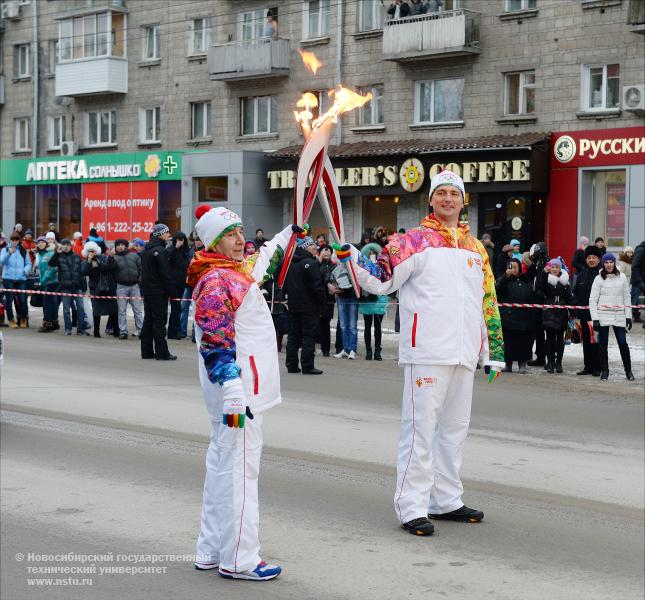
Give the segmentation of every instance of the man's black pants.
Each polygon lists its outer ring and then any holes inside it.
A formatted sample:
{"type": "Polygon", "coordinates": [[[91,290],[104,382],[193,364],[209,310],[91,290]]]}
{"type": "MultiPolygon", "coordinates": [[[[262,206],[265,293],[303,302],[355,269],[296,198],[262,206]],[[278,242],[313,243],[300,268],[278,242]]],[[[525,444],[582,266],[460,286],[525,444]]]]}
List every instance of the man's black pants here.
{"type": "Polygon", "coordinates": [[[308,371],[314,368],[314,363],[315,347],[318,331],[318,325],[319,317],[317,312],[289,312],[289,327],[286,356],[286,363],[287,369],[294,371],[298,369],[298,351],[301,346],[302,348],[300,360],[302,371],[308,371]]]}
{"type": "Polygon", "coordinates": [[[141,354],[142,358],[163,358],[168,356],[169,352],[166,339],[166,325],[168,314],[168,296],[163,295],[145,295],[143,300],[144,304],[144,318],[140,336],[141,346],[141,354]]]}

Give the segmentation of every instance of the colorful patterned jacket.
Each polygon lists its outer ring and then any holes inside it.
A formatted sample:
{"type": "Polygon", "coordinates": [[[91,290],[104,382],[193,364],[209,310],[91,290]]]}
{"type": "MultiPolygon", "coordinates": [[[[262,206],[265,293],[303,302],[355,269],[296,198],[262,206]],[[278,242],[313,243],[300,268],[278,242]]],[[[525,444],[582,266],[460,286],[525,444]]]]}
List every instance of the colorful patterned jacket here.
{"type": "Polygon", "coordinates": [[[261,412],[281,402],[278,355],[273,319],[260,287],[273,273],[282,258],[292,232],[291,225],[264,245],[259,252],[239,262],[214,253],[197,252],[189,266],[187,284],[194,288],[192,297],[195,317],[195,333],[199,356],[199,373],[207,407],[213,418],[221,420],[221,412],[216,405],[222,394],[222,387],[225,383],[240,378],[247,403],[253,412],[261,412]]]}
{"type": "Polygon", "coordinates": [[[361,268],[356,269],[359,284],[367,291],[377,295],[390,294],[399,289],[400,323],[399,364],[462,365],[474,371],[480,358],[483,365],[504,367],[504,351],[501,322],[495,293],[494,280],[486,250],[478,240],[469,234],[468,226],[460,224],[457,229],[446,228],[431,214],[422,221],[420,227],[412,229],[404,234],[393,236],[374,264],[352,247],[352,258],[361,268]]]}

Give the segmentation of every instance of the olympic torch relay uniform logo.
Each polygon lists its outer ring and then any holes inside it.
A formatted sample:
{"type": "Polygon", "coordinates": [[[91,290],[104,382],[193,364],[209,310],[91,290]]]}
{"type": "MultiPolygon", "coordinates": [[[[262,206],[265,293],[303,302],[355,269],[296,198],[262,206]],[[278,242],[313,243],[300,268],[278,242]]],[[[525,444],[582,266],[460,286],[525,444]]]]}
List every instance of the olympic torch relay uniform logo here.
{"type": "Polygon", "coordinates": [[[421,388],[432,387],[438,383],[438,377],[417,377],[415,381],[416,387],[421,388]]]}
{"type": "Polygon", "coordinates": [[[567,135],[564,135],[557,140],[554,146],[554,155],[559,162],[564,163],[570,162],[575,157],[577,148],[575,140],[571,137],[567,135]]]}
{"type": "Polygon", "coordinates": [[[152,178],[156,177],[159,173],[161,169],[161,160],[157,154],[150,154],[145,161],[144,165],[144,169],[148,177],[152,178]]]}

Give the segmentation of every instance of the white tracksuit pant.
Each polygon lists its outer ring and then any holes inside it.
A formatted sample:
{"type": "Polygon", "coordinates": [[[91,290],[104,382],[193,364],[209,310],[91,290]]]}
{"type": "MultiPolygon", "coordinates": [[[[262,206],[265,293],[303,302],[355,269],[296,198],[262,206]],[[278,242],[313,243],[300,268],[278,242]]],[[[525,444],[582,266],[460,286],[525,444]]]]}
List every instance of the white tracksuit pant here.
{"type": "Polygon", "coordinates": [[[450,512],[462,506],[463,487],[459,475],[470,418],[474,372],[462,366],[426,365],[409,365],[404,365],[404,386],[397,469],[397,482],[394,500],[395,511],[402,524],[431,513],[438,514],[450,512]]]}
{"type": "Polygon", "coordinates": [[[262,414],[256,414],[253,420],[247,418],[243,429],[230,428],[211,417],[211,437],[206,459],[206,472],[201,520],[201,529],[197,544],[196,561],[202,563],[219,563],[221,568],[237,572],[253,569],[260,563],[258,488],[258,478],[262,445],[262,414]]]}

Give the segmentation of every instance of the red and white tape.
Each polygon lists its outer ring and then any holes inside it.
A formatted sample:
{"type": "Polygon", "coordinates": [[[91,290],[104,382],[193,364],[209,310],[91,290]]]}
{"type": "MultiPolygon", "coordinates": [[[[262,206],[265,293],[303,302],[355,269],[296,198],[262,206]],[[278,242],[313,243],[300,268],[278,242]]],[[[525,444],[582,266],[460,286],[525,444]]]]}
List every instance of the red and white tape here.
{"type": "MultiPolygon", "coordinates": [[[[143,296],[111,296],[84,294],[78,294],[62,292],[52,292],[37,290],[27,290],[7,288],[0,288],[0,293],[5,292],[44,295],[74,297],[84,297],[92,299],[115,299],[138,300],[143,300],[143,296]]],[[[589,306],[573,305],[563,305],[508,303],[497,303],[500,307],[523,308],[550,309],[573,309],[584,310],[589,309],[589,306]]],[[[598,308],[613,309],[630,308],[645,309],[645,304],[639,304],[637,305],[599,305],[598,308]]],[[[172,301],[191,301],[191,298],[168,298],[172,301]]],[[[287,304],[285,301],[280,303],[287,304]]]]}

